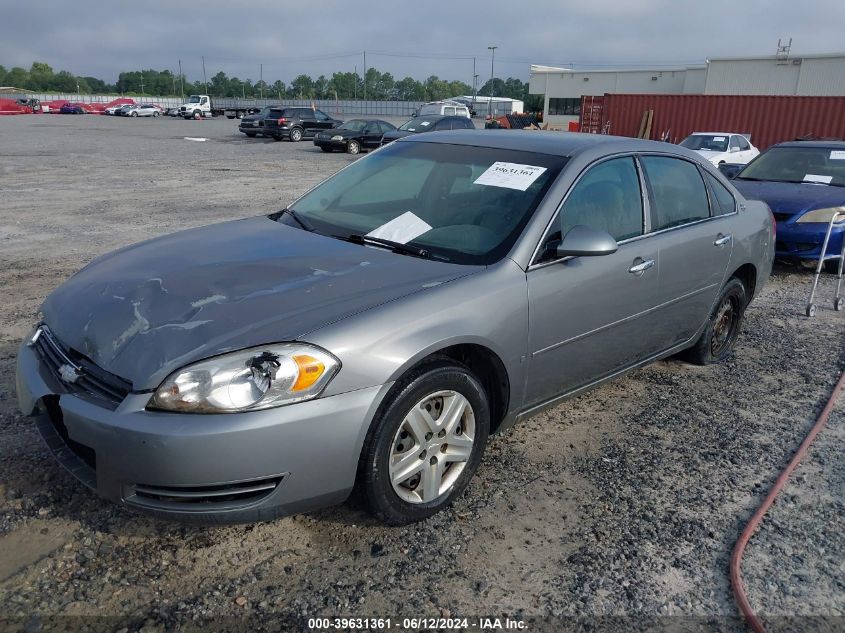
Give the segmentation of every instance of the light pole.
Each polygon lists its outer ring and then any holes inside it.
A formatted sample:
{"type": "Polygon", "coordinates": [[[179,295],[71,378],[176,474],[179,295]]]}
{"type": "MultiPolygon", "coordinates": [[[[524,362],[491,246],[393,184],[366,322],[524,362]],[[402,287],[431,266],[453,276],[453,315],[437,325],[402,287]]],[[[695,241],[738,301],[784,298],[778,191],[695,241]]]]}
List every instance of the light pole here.
{"type": "Polygon", "coordinates": [[[495,50],[498,46],[488,46],[488,50],[492,50],[491,57],[491,79],[490,96],[488,109],[488,113],[492,122],[492,116],[493,112],[492,107],[494,87],[494,68],[495,50]]]}

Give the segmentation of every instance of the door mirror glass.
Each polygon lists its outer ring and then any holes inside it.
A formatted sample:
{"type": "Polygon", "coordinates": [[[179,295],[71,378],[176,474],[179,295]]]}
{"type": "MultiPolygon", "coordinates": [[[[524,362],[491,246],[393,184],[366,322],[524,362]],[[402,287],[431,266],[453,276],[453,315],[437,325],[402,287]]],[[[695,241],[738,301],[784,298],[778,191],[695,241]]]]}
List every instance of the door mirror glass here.
{"type": "Polygon", "coordinates": [[[602,230],[582,225],[576,225],[571,228],[557,247],[556,252],[557,257],[576,256],[602,256],[614,253],[618,250],[618,244],[610,234],[602,230]]]}

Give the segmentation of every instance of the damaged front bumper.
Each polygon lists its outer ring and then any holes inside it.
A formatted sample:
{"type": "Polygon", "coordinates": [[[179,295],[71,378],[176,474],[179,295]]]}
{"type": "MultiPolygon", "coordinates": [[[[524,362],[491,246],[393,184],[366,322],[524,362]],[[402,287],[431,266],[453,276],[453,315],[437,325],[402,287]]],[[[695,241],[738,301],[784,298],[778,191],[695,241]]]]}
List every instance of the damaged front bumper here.
{"type": "Polygon", "coordinates": [[[353,487],[361,446],[377,407],[389,385],[378,386],[272,409],[226,414],[182,414],[145,410],[150,394],[130,392],[113,411],[78,393],[71,393],[31,347],[22,344],[17,359],[17,389],[19,406],[24,414],[34,416],[38,429],[53,454],[69,472],[104,498],[161,517],[203,523],[223,523],[261,521],[331,505],[345,499],[353,487]]]}

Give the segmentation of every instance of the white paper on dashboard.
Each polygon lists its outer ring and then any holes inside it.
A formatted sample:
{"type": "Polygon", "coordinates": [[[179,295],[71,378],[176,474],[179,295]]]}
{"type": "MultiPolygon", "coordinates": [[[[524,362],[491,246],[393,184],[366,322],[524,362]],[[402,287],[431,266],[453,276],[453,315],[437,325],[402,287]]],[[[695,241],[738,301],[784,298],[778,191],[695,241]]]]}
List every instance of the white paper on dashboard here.
{"type": "Polygon", "coordinates": [[[543,167],[505,162],[496,162],[475,180],[473,184],[501,187],[524,191],[547,170],[543,167]]]}
{"type": "Polygon", "coordinates": [[[811,174],[806,174],[803,179],[803,182],[815,183],[830,184],[833,178],[832,176],[811,174]]]}
{"type": "Polygon", "coordinates": [[[832,150],[830,153],[830,160],[845,160],[845,151],[839,150],[832,150]]]}
{"type": "Polygon", "coordinates": [[[712,140],[717,141],[722,141],[726,140],[726,137],[722,136],[717,136],[712,140]]]}
{"type": "Polygon", "coordinates": [[[408,211],[368,233],[367,236],[372,237],[389,240],[403,244],[407,243],[433,228],[413,213],[408,211]]]}

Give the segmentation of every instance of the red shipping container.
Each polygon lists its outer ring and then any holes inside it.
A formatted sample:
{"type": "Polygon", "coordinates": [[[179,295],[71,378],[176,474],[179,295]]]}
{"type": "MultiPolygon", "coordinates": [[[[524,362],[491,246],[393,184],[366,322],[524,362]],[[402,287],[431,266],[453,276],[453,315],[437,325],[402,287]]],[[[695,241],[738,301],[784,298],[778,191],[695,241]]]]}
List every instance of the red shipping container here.
{"type": "MultiPolygon", "coordinates": [[[[752,143],[762,150],[773,144],[808,136],[826,138],[845,138],[845,97],[710,95],[661,95],[605,94],[597,107],[601,108],[601,128],[610,134],[637,137],[645,111],[654,110],[650,138],[656,141],[665,137],[672,142],[679,142],[693,132],[736,132],[750,134],[752,143]]],[[[582,97],[582,109],[584,113],[584,100],[590,97],[582,97]]],[[[582,129],[589,129],[582,120],[582,129]]],[[[595,112],[590,112],[595,120],[595,112]]]]}

